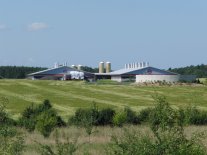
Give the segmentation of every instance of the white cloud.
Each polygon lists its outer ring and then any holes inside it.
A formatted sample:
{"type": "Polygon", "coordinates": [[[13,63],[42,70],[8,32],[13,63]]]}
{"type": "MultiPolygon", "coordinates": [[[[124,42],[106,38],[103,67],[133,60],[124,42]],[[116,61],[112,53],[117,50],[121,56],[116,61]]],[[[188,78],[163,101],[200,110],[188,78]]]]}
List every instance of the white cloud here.
{"type": "Polygon", "coordinates": [[[6,25],[1,25],[0,23],[0,30],[5,30],[7,28],[6,25]]]}
{"type": "Polygon", "coordinates": [[[48,27],[49,26],[45,23],[39,22],[35,22],[29,25],[28,26],[28,30],[31,31],[36,31],[44,29],[47,29],[48,27]]]}

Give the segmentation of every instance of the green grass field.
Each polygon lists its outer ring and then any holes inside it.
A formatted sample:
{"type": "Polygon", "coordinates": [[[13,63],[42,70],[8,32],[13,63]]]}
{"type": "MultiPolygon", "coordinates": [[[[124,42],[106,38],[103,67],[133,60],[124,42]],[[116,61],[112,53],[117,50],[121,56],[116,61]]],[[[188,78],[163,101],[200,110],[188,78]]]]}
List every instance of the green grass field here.
{"type": "Polygon", "coordinates": [[[188,104],[194,104],[201,108],[207,109],[207,86],[139,86],[132,84],[119,84],[112,82],[108,83],[100,82],[92,84],[81,81],[43,81],[21,80],[0,80],[0,97],[6,97],[9,99],[9,103],[6,107],[13,118],[17,118],[24,108],[32,103],[37,104],[41,103],[45,99],[49,99],[53,105],[55,109],[57,109],[60,115],[67,119],[67,115],[68,116],[73,114],[76,109],[81,107],[83,108],[90,107],[94,101],[96,102],[99,108],[109,107],[113,107],[116,109],[123,108],[127,106],[136,111],[154,105],[152,95],[158,94],[165,95],[170,104],[176,107],[188,104]]]}

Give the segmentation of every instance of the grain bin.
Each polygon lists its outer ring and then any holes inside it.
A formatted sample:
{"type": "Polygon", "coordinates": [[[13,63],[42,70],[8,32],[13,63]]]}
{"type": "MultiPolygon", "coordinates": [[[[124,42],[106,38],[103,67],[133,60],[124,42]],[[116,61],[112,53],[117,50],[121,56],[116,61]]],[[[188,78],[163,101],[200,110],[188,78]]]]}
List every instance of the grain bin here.
{"type": "Polygon", "coordinates": [[[83,66],[82,65],[78,65],[77,67],[78,71],[79,69],[80,71],[83,66]]]}
{"type": "Polygon", "coordinates": [[[110,73],[111,71],[111,63],[110,62],[106,62],[106,73],[110,73]]]}
{"type": "Polygon", "coordinates": [[[100,62],[99,65],[99,73],[104,73],[104,62],[100,62]]]}

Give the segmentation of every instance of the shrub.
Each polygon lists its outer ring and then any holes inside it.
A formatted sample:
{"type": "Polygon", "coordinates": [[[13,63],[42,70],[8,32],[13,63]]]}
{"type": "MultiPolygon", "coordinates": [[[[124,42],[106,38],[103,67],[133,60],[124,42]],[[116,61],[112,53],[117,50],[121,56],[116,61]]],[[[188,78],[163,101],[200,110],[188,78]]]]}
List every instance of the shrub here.
{"type": "Polygon", "coordinates": [[[126,122],[132,124],[136,124],[134,125],[139,124],[140,124],[140,119],[136,114],[136,113],[129,108],[125,108],[124,111],[126,114],[126,122]]]}
{"type": "Polygon", "coordinates": [[[20,118],[18,121],[18,125],[25,128],[28,132],[31,132],[35,130],[36,120],[35,118],[26,119],[24,118],[20,118]]]}
{"type": "Polygon", "coordinates": [[[0,125],[16,125],[16,121],[12,120],[14,119],[9,118],[8,114],[5,109],[6,109],[6,105],[10,102],[9,101],[7,98],[3,97],[1,97],[0,100],[0,125]]]}
{"type": "Polygon", "coordinates": [[[113,120],[113,124],[116,126],[122,127],[125,122],[126,122],[127,116],[126,112],[118,112],[114,115],[113,120]]]}
{"type": "Polygon", "coordinates": [[[191,155],[198,155],[196,154],[202,155],[206,154],[205,146],[201,144],[201,140],[205,133],[196,134],[190,138],[188,138],[184,135],[183,124],[184,123],[176,111],[171,108],[165,98],[161,96],[157,96],[155,99],[156,103],[154,110],[150,113],[150,128],[154,136],[144,135],[139,133],[135,131],[131,132],[125,130],[124,134],[120,138],[116,137],[113,137],[112,142],[109,147],[109,152],[106,154],[116,154],[123,155],[138,154],[149,155],[147,154],[154,155],[184,155],[182,154],[191,155]]]}
{"type": "Polygon", "coordinates": [[[66,124],[62,119],[60,116],[58,116],[54,109],[52,107],[49,100],[45,100],[43,103],[37,106],[34,106],[34,104],[32,104],[26,108],[25,109],[22,113],[22,115],[18,122],[18,123],[20,126],[25,128],[30,132],[34,131],[36,127],[45,137],[49,136],[50,133],[53,129],[53,123],[55,123],[55,126],[62,127],[62,126],[66,126],[66,124]],[[47,130],[49,131],[46,131],[47,130]]]}
{"type": "Polygon", "coordinates": [[[25,146],[24,145],[24,138],[22,134],[18,132],[17,131],[15,128],[8,126],[0,126],[0,154],[5,155],[21,155],[23,152],[25,146]]]}
{"type": "Polygon", "coordinates": [[[56,126],[57,124],[57,120],[56,113],[52,110],[48,110],[42,113],[37,117],[37,121],[36,126],[35,126],[38,131],[45,137],[49,137],[50,134],[56,126]]]}
{"type": "Polygon", "coordinates": [[[76,110],[75,115],[70,118],[69,119],[69,124],[75,124],[73,125],[83,126],[87,120],[88,123],[89,122],[91,122],[93,126],[94,125],[98,125],[99,111],[96,105],[97,104],[93,104],[93,106],[89,109],[81,109],[81,108],[76,110]]]}
{"type": "Polygon", "coordinates": [[[105,109],[99,111],[99,115],[97,123],[99,125],[109,125],[113,124],[113,117],[115,113],[115,111],[113,109],[109,108],[105,109]]]}
{"type": "Polygon", "coordinates": [[[148,122],[149,120],[149,116],[150,118],[151,113],[153,110],[153,108],[146,108],[142,110],[141,110],[138,117],[139,117],[140,121],[143,122],[148,122]]]}
{"type": "Polygon", "coordinates": [[[197,125],[203,125],[207,124],[207,111],[200,110],[194,106],[187,106],[189,107],[179,109],[179,114],[182,115],[183,115],[184,119],[185,120],[183,120],[185,124],[189,124],[190,126],[190,124],[197,125]]]}

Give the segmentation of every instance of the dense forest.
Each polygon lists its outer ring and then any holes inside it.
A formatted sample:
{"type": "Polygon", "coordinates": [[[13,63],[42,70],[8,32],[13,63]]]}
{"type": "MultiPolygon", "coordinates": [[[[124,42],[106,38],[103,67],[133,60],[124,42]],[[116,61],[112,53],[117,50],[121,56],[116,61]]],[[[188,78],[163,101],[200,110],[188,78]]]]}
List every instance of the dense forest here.
{"type": "Polygon", "coordinates": [[[37,67],[32,67],[16,66],[0,66],[0,78],[18,79],[21,79],[26,78],[27,74],[39,71],[46,69],[47,68],[37,67]]]}
{"type": "Polygon", "coordinates": [[[207,65],[201,64],[202,65],[193,66],[193,65],[185,67],[179,68],[173,68],[175,69],[169,68],[168,70],[172,72],[178,73],[184,75],[197,75],[198,78],[207,78],[207,65]]]}

